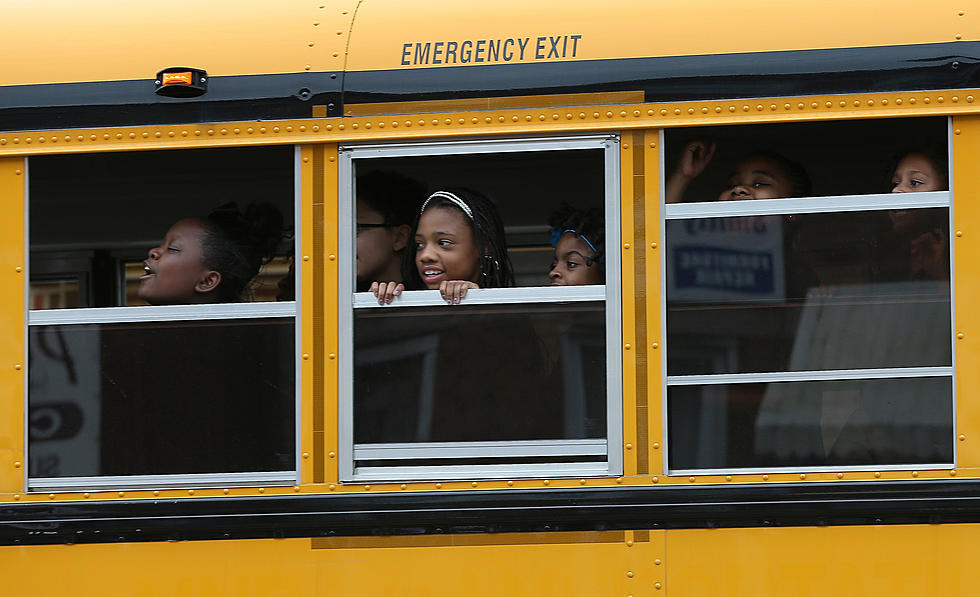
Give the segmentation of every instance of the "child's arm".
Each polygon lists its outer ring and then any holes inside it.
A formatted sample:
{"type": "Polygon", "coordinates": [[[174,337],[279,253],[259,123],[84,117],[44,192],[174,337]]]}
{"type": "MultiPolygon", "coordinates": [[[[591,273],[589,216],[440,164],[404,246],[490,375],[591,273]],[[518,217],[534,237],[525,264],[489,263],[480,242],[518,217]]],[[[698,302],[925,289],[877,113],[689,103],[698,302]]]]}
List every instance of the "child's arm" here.
{"type": "Polygon", "coordinates": [[[401,294],[404,289],[404,284],[392,281],[390,282],[372,282],[369,291],[373,293],[378,299],[378,304],[390,304],[394,298],[401,294]]]}
{"type": "Polygon", "coordinates": [[[459,304],[466,295],[468,289],[479,288],[478,284],[469,281],[461,280],[445,280],[440,285],[440,292],[443,299],[450,305],[459,304]]]}
{"type": "Polygon", "coordinates": [[[717,145],[701,140],[695,140],[687,143],[684,147],[676,168],[666,182],[665,187],[665,203],[678,203],[682,201],[685,192],[692,180],[702,173],[713,157],[717,145]]]}

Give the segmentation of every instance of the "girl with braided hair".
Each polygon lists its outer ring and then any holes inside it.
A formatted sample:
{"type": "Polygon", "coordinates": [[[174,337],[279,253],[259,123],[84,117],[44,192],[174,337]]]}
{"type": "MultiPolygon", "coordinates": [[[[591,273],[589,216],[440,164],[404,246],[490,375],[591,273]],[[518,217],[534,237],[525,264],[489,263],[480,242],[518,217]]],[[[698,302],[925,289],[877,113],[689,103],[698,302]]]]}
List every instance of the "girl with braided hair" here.
{"type": "Polygon", "coordinates": [[[370,290],[378,298],[379,304],[388,304],[404,290],[439,289],[443,299],[450,305],[460,304],[469,289],[506,287],[513,286],[513,270],[508,256],[503,225],[493,203],[486,197],[465,189],[438,190],[431,194],[422,205],[413,228],[414,242],[407,247],[403,264],[403,283],[381,281],[372,283],[370,290]]]}
{"type": "Polygon", "coordinates": [[[139,278],[139,297],[153,305],[195,304],[236,302],[250,299],[250,284],[262,265],[272,258],[282,237],[283,216],[276,207],[267,203],[249,205],[243,214],[233,202],[215,208],[205,219],[190,218],[179,221],[172,226],[159,246],[150,249],[144,264],[145,274],[139,278]]]}

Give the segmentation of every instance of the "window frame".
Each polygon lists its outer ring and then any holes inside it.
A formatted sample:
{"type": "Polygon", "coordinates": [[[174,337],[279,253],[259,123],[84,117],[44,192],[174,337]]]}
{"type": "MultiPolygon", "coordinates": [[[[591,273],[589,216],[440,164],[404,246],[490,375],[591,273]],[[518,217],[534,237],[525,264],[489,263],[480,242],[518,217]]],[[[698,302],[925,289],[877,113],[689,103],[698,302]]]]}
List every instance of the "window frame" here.
{"type": "MultiPolygon", "coordinates": [[[[948,208],[948,239],[954,239],[954,221],[953,122],[951,117],[946,118],[946,138],[948,191],[904,193],[889,193],[750,200],[666,203],[666,175],[661,177],[659,186],[660,202],[659,233],[665,248],[659,256],[662,275],[660,281],[660,314],[664,327],[660,362],[661,378],[661,423],[664,434],[661,468],[669,476],[754,474],[767,473],[848,472],[913,470],[944,470],[957,467],[957,382],[955,276],[956,271],[954,243],[949,242],[950,326],[951,361],[949,366],[940,366],[826,370],[669,376],[667,366],[668,359],[667,258],[669,244],[666,234],[666,221],[672,220],[813,213],[836,213],[893,209],[948,208]],[[717,385],[746,383],[924,378],[922,377],[948,377],[951,381],[951,429],[952,461],[911,464],[882,464],[705,468],[670,468],[671,439],[669,433],[668,390],[670,386],[693,385],[717,385]]],[[[659,169],[666,173],[666,152],[659,152],[659,169]]],[[[659,131],[660,146],[665,147],[665,128],[659,131]]]]}
{"type": "MultiPolygon", "coordinates": [[[[29,372],[30,330],[32,326],[57,325],[87,325],[96,324],[278,318],[293,318],[294,341],[292,358],[294,380],[293,419],[293,469],[278,471],[246,471],[236,472],[46,477],[30,477],[30,466],[23,466],[23,484],[27,492],[41,493],[52,491],[191,488],[226,487],[230,485],[248,487],[297,485],[301,482],[302,410],[301,344],[302,340],[301,267],[294,268],[296,294],[293,301],[215,304],[211,305],[134,306],[30,310],[30,258],[31,251],[30,228],[30,157],[25,159],[24,202],[24,254],[28,256],[24,283],[24,369],[29,372]]],[[[294,255],[299,255],[302,244],[302,172],[301,145],[296,144],[292,156],[292,210],[294,255]]],[[[26,460],[30,463],[30,378],[24,382],[24,452],[26,460]]],[[[177,148],[162,151],[182,151],[177,148]]]]}
{"type": "Polygon", "coordinates": [[[610,133],[545,137],[541,136],[397,143],[348,144],[338,147],[339,277],[338,437],[339,477],[340,482],[509,479],[513,478],[614,477],[623,474],[623,359],[620,350],[622,334],[622,264],[619,250],[621,221],[620,134],[610,133]],[[380,306],[369,293],[354,293],[355,239],[353,232],[355,188],[355,161],[377,158],[491,154],[522,152],[549,152],[580,149],[603,150],[603,181],[606,230],[606,285],[575,287],[523,287],[469,290],[465,305],[605,301],[606,409],[606,435],[605,439],[516,441],[395,443],[355,445],[353,407],[353,322],[355,309],[431,306],[447,308],[436,289],[403,293],[396,304],[380,306]],[[459,458],[471,453],[485,457],[489,453],[502,458],[529,456],[606,456],[604,461],[491,464],[454,463],[450,465],[355,467],[358,456],[369,459],[432,458],[459,458]]]}

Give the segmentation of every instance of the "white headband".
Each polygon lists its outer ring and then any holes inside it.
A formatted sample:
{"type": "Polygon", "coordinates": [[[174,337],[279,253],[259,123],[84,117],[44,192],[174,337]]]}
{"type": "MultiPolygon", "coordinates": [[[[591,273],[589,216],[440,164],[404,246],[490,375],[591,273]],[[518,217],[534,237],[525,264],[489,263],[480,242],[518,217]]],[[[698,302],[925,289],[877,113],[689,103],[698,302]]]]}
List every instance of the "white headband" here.
{"type": "Polygon", "coordinates": [[[423,204],[420,210],[420,215],[425,211],[430,201],[435,198],[442,198],[452,203],[458,207],[473,221],[474,217],[471,209],[459,196],[447,191],[436,191],[429,196],[423,204]]]}

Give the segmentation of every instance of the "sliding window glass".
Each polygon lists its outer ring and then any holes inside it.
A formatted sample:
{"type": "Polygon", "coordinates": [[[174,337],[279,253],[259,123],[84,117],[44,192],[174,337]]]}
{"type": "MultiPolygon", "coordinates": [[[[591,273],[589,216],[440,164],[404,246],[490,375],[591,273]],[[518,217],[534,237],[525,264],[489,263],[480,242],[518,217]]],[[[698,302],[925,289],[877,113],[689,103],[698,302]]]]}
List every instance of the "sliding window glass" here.
{"type": "Polygon", "coordinates": [[[346,481],[614,475],[621,473],[621,373],[620,346],[618,139],[612,135],[583,137],[361,146],[341,148],[341,260],[341,479],[346,481]],[[389,303],[371,290],[401,282],[389,303]]]}
{"type": "Polygon", "coordinates": [[[292,260],[295,237],[295,148],[267,147],[32,157],[29,163],[30,310],[28,317],[29,487],[33,490],[203,486],[219,484],[291,484],[296,482],[296,309],[292,260]]]}
{"type": "Polygon", "coordinates": [[[665,239],[666,400],[669,468],[672,473],[872,467],[876,469],[949,467],[954,463],[953,374],[949,169],[947,165],[948,123],[944,118],[891,121],[728,127],[668,133],[665,239]],[[693,181],[683,180],[684,163],[704,166],[704,172],[693,181]]]}

